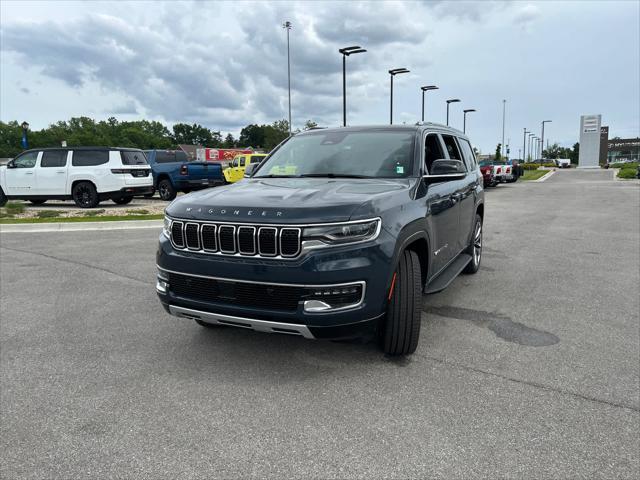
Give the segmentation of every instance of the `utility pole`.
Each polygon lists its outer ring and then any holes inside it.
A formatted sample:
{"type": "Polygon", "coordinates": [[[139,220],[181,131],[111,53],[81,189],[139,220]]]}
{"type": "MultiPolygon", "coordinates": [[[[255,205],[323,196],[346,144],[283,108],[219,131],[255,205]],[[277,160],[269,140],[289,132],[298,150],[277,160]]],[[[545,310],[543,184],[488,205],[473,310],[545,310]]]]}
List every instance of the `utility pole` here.
{"type": "Polygon", "coordinates": [[[505,138],[505,121],[506,103],[506,99],[503,99],[503,106],[502,127],[502,141],[501,145],[502,151],[502,155],[504,158],[504,154],[505,144],[504,142],[505,138]]]}
{"type": "Polygon", "coordinates": [[[288,107],[289,129],[289,136],[291,136],[292,127],[291,110],[291,87],[290,64],[290,32],[292,25],[290,21],[285,21],[282,26],[287,32],[287,60],[288,82],[288,107]]]}
{"type": "Polygon", "coordinates": [[[449,126],[449,107],[450,103],[456,103],[462,101],[459,99],[449,99],[447,100],[446,101],[447,106],[446,115],[446,125],[449,126]]]}

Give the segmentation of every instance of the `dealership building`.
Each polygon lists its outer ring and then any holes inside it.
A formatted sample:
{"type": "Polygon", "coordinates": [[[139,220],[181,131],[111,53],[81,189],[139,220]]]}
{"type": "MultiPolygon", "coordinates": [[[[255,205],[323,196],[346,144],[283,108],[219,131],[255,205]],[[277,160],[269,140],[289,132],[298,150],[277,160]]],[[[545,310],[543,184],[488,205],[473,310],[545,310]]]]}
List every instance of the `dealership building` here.
{"type": "Polygon", "coordinates": [[[608,140],[607,159],[607,163],[616,163],[623,162],[640,161],[640,137],[636,138],[624,139],[616,138],[608,140]]]}

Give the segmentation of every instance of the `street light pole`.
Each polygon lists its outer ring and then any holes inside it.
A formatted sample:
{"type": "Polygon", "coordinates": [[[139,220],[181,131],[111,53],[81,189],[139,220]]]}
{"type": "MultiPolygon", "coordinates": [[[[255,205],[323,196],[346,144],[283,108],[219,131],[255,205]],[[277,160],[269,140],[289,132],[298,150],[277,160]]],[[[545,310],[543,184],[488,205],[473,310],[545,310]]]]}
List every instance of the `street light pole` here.
{"type": "Polygon", "coordinates": [[[523,145],[523,155],[522,160],[524,164],[526,161],[526,139],[527,133],[529,133],[526,128],[524,128],[523,145]]]}
{"type": "Polygon", "coordinates": [[[421,121],[424,122],[425,118],[425,93],[426,91],[439,89],[440,88],[434,85],[429,85],[431,86],[423,86],[421,87],[422,93],[422,110],[421,121]]]}
{"type": "Polygon", "coordinates": [[[24,121],[21,125],[21,126],[23,133],[21,141],[22,146],[24,149],[28,149],[28,139],[27,134],[29,127],[29,126],[28,122],[24,121]]]}
{"type": "Polygon", "coordinates": [[[390,124],[393,124],[393,82],[394,76],[398,74],[409,73],[410,71],[405,68],[395,68],[397,69],[392,69],[387,72],[390,74],[390,124]]]}
{"type": "Polygon", "coordinates": [[[534,135],[532,132],[529,132],[528,135],[528,152],[530,160],[534,161],[533,160],[531,149],[532,145],[532,139],[534,135]]]}
{"type": "Polygon", "coordinates": [[[460,99],[449,99],[447,100],[446,101],[447,106],[446,121],[446,125],[449,126],[449,107],[450,103],[455,103],[460,102],[460,99]]]}
{"type": "Polygon", "coordinates": [[[505,145],[504,141],[505,133],[505,119],[506,103],[506,99],[503,99],[503,106],[502,127],[502,141],[501,145],[502,151],[502,157],[504,157],[504,153],[505,145]]]}
{"type": "MultiPolygon", "coordinates": [[[[549,120],[545,120],[541,122],[542,127],[541,136],[541,142],[543,148],[544,146],[544,135],[545,123],[550,123],[553,121],[549,120]]],[[[542,154],[542,151],[541,152],[542,154]]]]}
{"type": "Polygon", "coordinates": [[[463,133],[466,133],[466,114],[470,112],[474,112],[477,110],[473,109],[466,109],[464,110],[463,111],[463,133]]]}
{"type": "Polygon", "coordinates": [[[352,54],[361,53],[368,51],[363,49],[359,46],[352,46],[339,49],[339,51],[343,56],[343,126],[346,126],[346,57],[352,54]]]}
{"type": "Polygon", "coordinates": [[[288,100],[289,132],[289,136],[291,136],[292,124],[291,126],[292,121],[291,116],[291,87],[290,64],[290,32],[292,25],[290,21],[285,21],[282,26],[287,32],[287,56],[288,78],[288,100]]]}

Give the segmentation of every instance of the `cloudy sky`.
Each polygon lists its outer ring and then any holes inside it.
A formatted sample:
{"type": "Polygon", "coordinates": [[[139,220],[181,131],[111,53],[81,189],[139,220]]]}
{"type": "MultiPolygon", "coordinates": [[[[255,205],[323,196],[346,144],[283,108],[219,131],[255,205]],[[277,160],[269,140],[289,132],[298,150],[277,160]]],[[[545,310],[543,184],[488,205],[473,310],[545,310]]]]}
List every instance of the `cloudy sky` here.
{"type": "Polygon", "coordinates": [[[476,108],[467,118],[468,134],[482,152],[492,152],[502,136],[502,99],[506,99],[506,139],[510,139],[513,154],[522,146],[523,126],[539,134],[541,120],[551,119],[544,136],[552,141],[571,146],[577,140],[580,114],[601,113],[611,136],[638,137],[640,128],[640,1],[527,2],[490,1],[374,2],[156,2],[34,2],[3,0],[0,4],[0,120],[27,120],[36,130],[56,121],[82,115],[103,119],[113,115],[120,119],[155,119],[167,123],[196,122],[216,130],[237,134],[244,124],[270,122],[287,117],[286,35],[280,24],[291,20],[292,104],[294,129],[310,119],[328,127],[341,124],[341,58],[336,49],[359,44],[369,52],[348,58],[348,123],[353,124],[380,124],[389,122],[389,68],[406,67],[412,72],[395,78],[395,124],[420,120],[420,85],[438,84],[440,90],[427,93],[427,120],[445,123],[447,98],[460,98],[463,102],[451,105],[451,125],[462,128],[462,108],[476,108]]]}

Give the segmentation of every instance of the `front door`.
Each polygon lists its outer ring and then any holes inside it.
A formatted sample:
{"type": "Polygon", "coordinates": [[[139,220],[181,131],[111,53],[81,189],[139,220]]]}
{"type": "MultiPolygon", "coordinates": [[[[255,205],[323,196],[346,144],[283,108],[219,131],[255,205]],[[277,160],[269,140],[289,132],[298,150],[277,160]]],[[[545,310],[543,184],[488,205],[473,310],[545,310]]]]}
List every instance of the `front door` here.
{"type": "Polygon", "coordinates": [[[54,196],[67,194],[67,179],[68,151],[64,150],[53,150],[49,151],[44,151],[40,160],[40,166],[37,170],[37,187],[36,189],[37,195],[49,195],[54,196]]]}
{"type": "Polygon", "coordinates": [[[36,190],[36,163],[40,152],[32,151],[23,153],[12,161],[12,168],[6,168],[6,177],[7,195],[21,197],[33,195],[37,195],[36,190]]]}
{"type": "MultiPolygon", "coordinates": [[[[429,184],[426,199],[426,210],[428,218],[432,226],[431,231],[433,236],[430,240],[432,244],[431,272],[434,276],[451,261],[457,253],[457,246],[459,215],[459,206],[455,196],[458,186],[458,181],[444,181],[444,182],[429,184]]],[[[446,158],[439,134],[432,133],[425,136],[425,166],[428,173],[433,161],[446,158]]]]}
{"type": "Polygon", "coordinates": [[[475,226],[476,206],[476,197],[483,181],[471,146],[467,139],[458,137],[457,139],[464,162],[468,171],[464,184],[460,192],[461,197],[460,206],[460,236],[461,248],[465,248],[471,243],[473,232],[475,226]]]}

